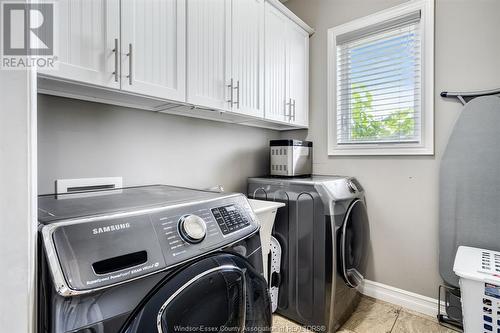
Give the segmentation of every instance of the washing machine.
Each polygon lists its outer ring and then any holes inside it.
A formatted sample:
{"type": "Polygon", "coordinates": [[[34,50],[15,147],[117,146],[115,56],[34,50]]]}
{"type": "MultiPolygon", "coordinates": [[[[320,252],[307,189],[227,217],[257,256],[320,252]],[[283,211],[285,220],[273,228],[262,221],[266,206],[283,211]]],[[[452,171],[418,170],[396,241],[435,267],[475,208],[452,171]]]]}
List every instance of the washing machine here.
{"type": "Polygon", "coordinates": [[[39,243],[38,332],[51,333],[75,332],[82,333],[143,333],[240,331],[244,330],[270,331],[272,321],[270,301],[266,282],[262,275],[262,258],[256,218],[245,196],[241,194],[225,194],[161,185],[100,191],[40,196],[38,201],[39,213],[39,243]]]}
{"type": "Polygon", "coordinates": [[[369,243],[369,227],[363,188],[355,178],[336,176],[313,176],[309,178],[249,178],[248,183],[248,197],[258,199],[282,202],[286,205],[278,210],[272,235],[281,243],[282,252],[280,276],[272,282],[279,284],[278,306],[277,312],[282,315],[314,330],[334,332],[348,319],[359,302],[360,298],[359,287],[363,281],[366,272],[369,243]]]}

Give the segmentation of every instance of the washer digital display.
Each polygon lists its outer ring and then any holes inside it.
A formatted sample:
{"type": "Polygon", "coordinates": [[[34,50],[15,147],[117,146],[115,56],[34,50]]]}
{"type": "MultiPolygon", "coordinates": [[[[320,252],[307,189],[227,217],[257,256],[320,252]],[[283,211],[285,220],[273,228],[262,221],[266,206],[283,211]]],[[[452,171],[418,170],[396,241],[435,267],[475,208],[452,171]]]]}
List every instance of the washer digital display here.
{"type": "Polygon", "coordinates": [[[249,220],[243,216],[235,205],[229,205],[222,207],[214,208],[211,210],[223,234],[225,235],[230,233],[244,228],[250,224],[249,220]]]}

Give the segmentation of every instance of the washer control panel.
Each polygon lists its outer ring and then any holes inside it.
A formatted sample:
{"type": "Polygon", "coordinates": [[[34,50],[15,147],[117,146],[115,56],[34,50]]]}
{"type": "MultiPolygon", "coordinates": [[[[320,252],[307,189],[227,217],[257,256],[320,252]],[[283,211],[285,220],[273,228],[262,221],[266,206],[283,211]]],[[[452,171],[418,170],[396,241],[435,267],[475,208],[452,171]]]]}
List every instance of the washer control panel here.
{"type": "Polygon", "coordinates": [[[170,268],[186,261],[225,247],[249,236],[256,232],[259,227],[256,217],[245,197],[239,193],[204,201],[160,207],[147,213],[141,212],[118,216],[97,218],[96,220],[75,223],[51,224],[43,227],[42,232],[46,250],[56,260],[50,264],[53,275],[57,277],[56,290],[63,296],[87,292],[119,283],[170,268]]]}
{"type": "Polygon", "coordinates": [[[234,205],[227,205],[229,206],[220,207],[211,209],[212,213],[216,220],[223,234],[225,235],[247,227],[250,223],[248,219],[245,215],[240,212],[239,208],[234,205]]]}
{"type": "Polygon", "coordinates": [[[244,196],[238,195],[209,202],[193,204],[193,205],[174,208],[151,214],[152,223],[156,229],[167,267],[175,264],[225,246],[241,239],[254,232],[259,226],[255,216],[248,202],[244,196]]]}

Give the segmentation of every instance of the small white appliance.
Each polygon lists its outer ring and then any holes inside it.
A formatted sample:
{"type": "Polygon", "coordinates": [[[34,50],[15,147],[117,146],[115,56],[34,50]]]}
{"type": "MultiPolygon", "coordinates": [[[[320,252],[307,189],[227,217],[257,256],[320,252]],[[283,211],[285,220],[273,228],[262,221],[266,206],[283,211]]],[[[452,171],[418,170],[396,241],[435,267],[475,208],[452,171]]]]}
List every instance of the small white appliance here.
{"type": "Polygon", "coordinates": [[[270,175],[273,176],[289,177],[302,176],[310,176],[312,172],[312,142],[308,141],[294,140],[270,140],[270,175]]]}

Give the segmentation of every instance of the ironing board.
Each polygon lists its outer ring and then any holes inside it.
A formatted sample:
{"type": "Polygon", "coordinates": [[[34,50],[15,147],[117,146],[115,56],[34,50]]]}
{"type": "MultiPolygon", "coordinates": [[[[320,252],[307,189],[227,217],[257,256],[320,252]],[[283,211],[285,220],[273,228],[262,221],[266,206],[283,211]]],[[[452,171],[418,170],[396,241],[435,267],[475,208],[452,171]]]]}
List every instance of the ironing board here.
{"type": "Polygon", "coordinates": [[[456,124],[441,162],[439,186],[440,209],[439,216],[439,256],[440,274],[447,284],[458,287],[458,278],[452,270],[455,256],[458,246],[470,246],[500,251],[500,98],[493,96],[475,98],[466,104],[456,124]]]}

